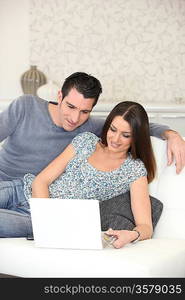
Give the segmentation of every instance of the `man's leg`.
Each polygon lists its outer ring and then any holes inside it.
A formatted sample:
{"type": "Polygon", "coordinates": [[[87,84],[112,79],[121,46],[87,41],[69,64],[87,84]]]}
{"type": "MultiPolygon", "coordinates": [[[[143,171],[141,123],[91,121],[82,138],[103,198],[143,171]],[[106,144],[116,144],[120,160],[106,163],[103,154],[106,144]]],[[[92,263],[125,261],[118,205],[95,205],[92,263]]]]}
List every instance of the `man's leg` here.
{"type": "Polygon", "coordinates": [[[0,237],[23,237],[32,236],[32,227],[29,206],[29,204],[27,200],[24,195],[23,184],[22,180],[17,179],[12,181],[1,181],[0,184],[0,237]]]}
{"type": "Polygon", "coordinates": [[[29,214],[25,214],[17,212],[12,210],[4,209],[0,209],[0,238],[4,237],[8,238],[13,237],[32,237],[33,235],[31,218],[29,214]]]}

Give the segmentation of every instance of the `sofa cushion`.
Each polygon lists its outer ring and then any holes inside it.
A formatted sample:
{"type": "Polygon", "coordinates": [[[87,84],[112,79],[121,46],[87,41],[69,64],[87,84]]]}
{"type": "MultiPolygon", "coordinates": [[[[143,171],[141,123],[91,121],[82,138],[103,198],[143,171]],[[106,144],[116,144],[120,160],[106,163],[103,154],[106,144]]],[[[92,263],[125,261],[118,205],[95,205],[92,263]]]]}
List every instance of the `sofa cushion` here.
{"type": "Polygon", "coordinates": [[[149,191],[151,196],[157,197],[157,193],[158,183],[160,176],[160,175],[167,165],[167,154],[166,156],[167,150],[167,142],[158,138],[154,137],[151,137],[152,145],[155,157],[157,168],[155,179],[149,184],[149,191]]]}
{"type": "Polygon", "coordinates": [[[16,276],[25,277],[76,278],[99,277],[108,278],[119,277],[124,278],[135,277],[185,277],[185,240],[152,239],[139,242],[135,244],[129,244],[121,249],[116,249],[108,248],[101,250],[74,250],[60,249],[38,248],[34,246],[34,241],[28,241],[23,238],[17,238],[13,239],[7,238],[0,238],[0,255],[1,259],[0,272],[16,276]]]}
{"type": "MultiPolygon", "coordinates": [[[[110,228],[119,230],[124,229],[131,230],[136,226],[135,223],[134,218],[131,207],[130,194],[130,192],[127,192],[123,194],[113,198],[114,199],[107,200],[100,202],[100,207],[101,223],[102,231],[106,231],[110,228]]],[[[153,227],[154,229],[160,217],[162,212],[163,206],[162,202],[155,198],[151,196],[150,197],[152,209],[152,219],[153,227]]]]}
{"type": "Polygon", "coordinates": [[[176,238],[185,239],[185,191],[185,169],[182,170],[180,174],[176,174],[176,168],[174,162],[171,166],[167,166],[162,172],[158,181],[157,192],[157,198],[161,200],[163,204],[163,212],[159,221],[156,227],[154,235],[155,238],[176,238]]]}

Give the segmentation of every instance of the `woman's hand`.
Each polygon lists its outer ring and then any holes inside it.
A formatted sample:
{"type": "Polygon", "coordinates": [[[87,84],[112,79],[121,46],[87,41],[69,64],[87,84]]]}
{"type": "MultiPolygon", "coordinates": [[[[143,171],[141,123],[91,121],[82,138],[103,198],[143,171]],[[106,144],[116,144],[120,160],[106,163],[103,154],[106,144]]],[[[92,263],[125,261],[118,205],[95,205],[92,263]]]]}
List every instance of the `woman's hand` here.
{"type": "Polygon", "coordinates": [[[139,234],[135,231],[125,230],[114,230],[110,228],[110,229],[105,233],[111,236],[115,236],[116,238],[116,239],[112,244],[116,249],[121,248],[127,244],[128,244],[136,239],[137,239],[138,235],[139,234]]]}

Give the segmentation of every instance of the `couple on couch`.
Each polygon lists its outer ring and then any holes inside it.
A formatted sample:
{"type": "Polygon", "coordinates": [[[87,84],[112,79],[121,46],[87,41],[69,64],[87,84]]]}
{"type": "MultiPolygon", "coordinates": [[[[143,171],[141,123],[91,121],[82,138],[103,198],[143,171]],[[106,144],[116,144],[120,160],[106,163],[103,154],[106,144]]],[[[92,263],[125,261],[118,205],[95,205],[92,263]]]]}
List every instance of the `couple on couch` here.
{"type": "Polygon", "coordinates": [[[106,121],[90,118],[90,113],[96,103],[102,91],[101,83],[94,77],[85,73],[77,72],[67,77],[58,95],[58,103],[49,102],[31,95],[25,95],[13,101],[7,109],[0,114],[0,140],[5,140],[0,155],[0,237],[26,237],[33,234],[29,206],[29,197],[80,198],[98,199],[100,203],[101,223],[103,231],[107,230],[107,235],[114,236],[113,245],[117,249],[131,242],[151,238],[153,231],[162,211],[162,203],[158,200],[148,196],[148,185],[155,176],[155,162],[149,134],[168,139],[168,147],[169,163],[172,162],[172,155],[175,155],[177,172],[181,170],[185,162],[185,143],[178,133],[171,131],[168,127],[155,124],[149,124],[146,112],[139,103],[128,101],[122,102],[115,106],[108,116],[106,121]]]}

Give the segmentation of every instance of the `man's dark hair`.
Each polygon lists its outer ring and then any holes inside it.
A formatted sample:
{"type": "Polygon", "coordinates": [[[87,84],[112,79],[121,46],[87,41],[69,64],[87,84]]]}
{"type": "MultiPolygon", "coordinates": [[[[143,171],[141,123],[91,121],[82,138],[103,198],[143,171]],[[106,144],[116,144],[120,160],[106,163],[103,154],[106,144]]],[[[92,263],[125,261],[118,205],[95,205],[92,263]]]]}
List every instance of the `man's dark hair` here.
{"type": "Polygon", "coordinates": [[[66,78],[61,89],[63,98],[67,96],[71,89],[74,88],[86,98],[91,98],[95,99],[93,106],[95,106],[101,93],[102,93],[102,87],[100,82],[98,79],[91,75],[83,72],[77,72],[70,75],[70,76],[66,78]]]}

